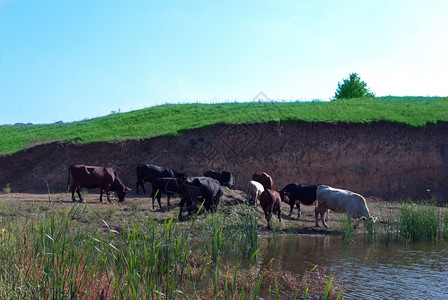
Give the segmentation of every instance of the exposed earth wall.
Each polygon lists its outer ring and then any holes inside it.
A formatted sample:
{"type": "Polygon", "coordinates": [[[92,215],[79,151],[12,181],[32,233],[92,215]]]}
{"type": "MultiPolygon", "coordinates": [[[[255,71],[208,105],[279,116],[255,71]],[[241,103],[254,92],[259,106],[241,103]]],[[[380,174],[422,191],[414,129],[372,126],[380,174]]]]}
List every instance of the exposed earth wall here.
{"type": "Polygon", "coordinates": [[[68,168],[71,163],[79,163],[91,165],[107,165],[115,168],[126,185],[135,190],[136,177],[135,173],[136,165],[142,163],[169,166],[178,171],[186,171],[193,176],[202,175],[205,170],[230,170],[236,178],[236,188],[245,190],[253,172],[263,170],[272,176],[278,189],[292,182],[315,184],[325,184],[388,200],[407,198],[419,199],[434,197],[444,202],[448,200],[448,122],[417,128],[384,122],[365,124],[329,123],[280,123],[240,125],[221,125],[187,131],[176,137],[159,137],[148,139],[109,143],[74,144],[51,143],[33,147],[9,156],[0,156],[0,189],[9,183],[12,192],[33,192],[42,193],[67,190],[68,168]]]}

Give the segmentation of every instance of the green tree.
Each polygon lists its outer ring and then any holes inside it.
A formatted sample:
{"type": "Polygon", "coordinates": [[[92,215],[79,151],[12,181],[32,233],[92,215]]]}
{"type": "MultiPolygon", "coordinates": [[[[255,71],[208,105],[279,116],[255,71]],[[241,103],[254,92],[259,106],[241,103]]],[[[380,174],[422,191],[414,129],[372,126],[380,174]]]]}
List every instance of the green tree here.
{"type": "Polygon", "coordinates": [[[361,80],[357,73],[353,73],[349,75],[349,79],[344,79],[342,83],[338,82],[338,87],[335,94],[333,99],[348,99],[352,98],[371,97],[375,97],[375,94],[372,92],[370,90],[365,82],[361,80]]]}

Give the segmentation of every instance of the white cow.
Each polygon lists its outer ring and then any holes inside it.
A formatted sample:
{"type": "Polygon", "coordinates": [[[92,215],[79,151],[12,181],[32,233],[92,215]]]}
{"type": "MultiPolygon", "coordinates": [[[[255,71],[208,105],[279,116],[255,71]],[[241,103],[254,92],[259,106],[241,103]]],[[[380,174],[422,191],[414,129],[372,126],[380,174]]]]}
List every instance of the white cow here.
{"type": "Polygon", "coordinates": [[[337,212],[346,212],[349,219],[353,218],[358,219],[370,219],[374,222],[377,220],[371,217],[364,197],[359,194],[346,190],[338,189],[323,185],[320,185],[317,189],[316,195],[318,203],[318,206],[315,210],[316,227],[318,227],[318,216],[320,212],[323,226],[327,228],[329,227],[325,222],[323,215],[327,209],[337,212]]]}
{"type": "Polygon", "coordinates": [[[250,204],[256,206],[258,200],[261,194],[264,190],[264,188],[262,184],[256,181],[253,181],[253,180],[248,183],[248,200],[250,204]]]}

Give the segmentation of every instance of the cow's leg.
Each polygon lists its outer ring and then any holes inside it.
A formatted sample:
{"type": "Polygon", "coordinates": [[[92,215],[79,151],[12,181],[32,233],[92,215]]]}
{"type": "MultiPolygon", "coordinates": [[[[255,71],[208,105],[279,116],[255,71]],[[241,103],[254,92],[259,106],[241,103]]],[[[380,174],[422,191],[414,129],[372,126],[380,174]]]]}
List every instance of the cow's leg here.
{"type": "Polygon", "coordinates": [[[321,210],[320,212],[322,223],[325,228],[328,228],[328,226],[325,221],[325,214],[326,210],[324,209],[325,210],[321,210]]]}
{"type": "Polygon", "coordinates": [[[140,184],[143,191],[143,195],[144,193],[146,196],[146,191],[144,185],[145,181],[143,179],[141,183],[142,184],[140,184]]]}
{"type": "Polygon", "coordinates": [[[158,193],[159,195],[159,190],[157,190],[153,189],[151,193],[152,203],[152,208],[154,211],[155,207],[155,198],[159,196],[158,193]]]}
{"type": "Polygon", "coordinates": [[[160,209],[162,209],[161,201],[161,197],[162,193],[161,194],[160,190],[158,190],[157,199],[159,206],[160,209]]]}
{"type": "Polygon", "coordinates": [[[265,217],[267,221],[267,229],[270,230],[270,225],[271,213],[271,209],[269,206],[269,209],[265,211],[265,217]]]}
{"type": "Polygon", "coordinates": [[[75,201],[75,196],[74,195],[75,191],[75,187],[73,184],[71,187],[71,191],[72,195],[71,198],[72,196],[72,201],[75,201]]]}
{"type": "Polygon", "coordinates": [[[84,202],[81,196],[80,189],[80,188],[78,185],[76,188],[76,191],[78,195],[80,200],[78,201],[80,202],[84,202]]]}
{"type": "Polygon", "coordinates": [[[180,212],[179,210],[178,220],[182,221],[182,211],[183,207],[181,205],[180,207],[180,212]]]}
{"type": "Polygon", "coordinates": [[[167,206],[170,207],[171,206],[170,203],[170,199],[172,195],[172,194],[167,192],[167,206]]]}
{"type": "Polygon", "coordinates": [[[188,205],[187,200],[185,197],[181,197],[181,200],[179,204],[180,209],[179,212],[178,218],[181,222],[182,220],[182,216],[183,206],[188,205]]]}
{"type": "Polygon", "coordinates": [[[318,221],[319,215],[319,211],[317,207],[315,209],[315,227],[319,227],[318,221]]]}
{"type": "Polygon", "coordinates": [[[100,200],[99,198],[101,204],[103,201],[102,202],[103,190],[101,187],[100,192],[100,200]]]}
{"type": "Polygon", "coordinates": [[[281,221],[281,209],[279,206],[277,210],[278,210],[278,216],[280,223],[281,221]]]}
{"type": "Polygon", "coordinates": [[[290,199],[290,212],[288,216],[292,216],[294,205],[294,200],[290,199]]]}
{"type": "Polygon", "coordinates": [[[266,216],[267,222],[267,229],[270,230],[271,229],[270,224],[271,214],[269,214],[266,216]]]}
{"type": "Polygon", "coordinates": [[[104,191],[106,192],[106,197],[109,203],[113,203],[112,202],[110,198],[110,194],[109,196],[110,192],[109,190],[104,191]]]}
{"type": "Polygon", "coordinates": [[[296,205],[298,212],[298,218],[300,218],[301,214],[300,205],[299,201],[297,201],[296,205]]]}

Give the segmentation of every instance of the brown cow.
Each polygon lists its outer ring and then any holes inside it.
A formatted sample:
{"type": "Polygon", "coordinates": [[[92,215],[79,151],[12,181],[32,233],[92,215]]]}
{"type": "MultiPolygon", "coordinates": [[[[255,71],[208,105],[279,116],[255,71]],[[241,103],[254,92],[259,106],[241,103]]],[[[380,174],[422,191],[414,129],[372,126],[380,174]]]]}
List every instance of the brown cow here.
{"type": "Polygon", "coordinates": [[[272,189],[267,189],[262,192],[260,196],[260,204],[264,212],[267,223],[267,228],[270,229],[270,220],[272,216],[272,213],[277,213],[280,223],[281,221],[281,205],[282,201],[289,203],[289,193],[282,191],[278,192],[272,189]]]}
{"type": "Polygon", "coordinates": [[[252,175],[252,180],[256,181],[262,184],[265,190],[268,189],[275,189],[275,186],[273,181],[270,175],[261,171],[258,171],[252,175]]]}
{"type": "Polygon", "coordinates": [[[69,166],[68,186],[70,183],[70,175],[73,180],[71,187],[72,197],[72,201],[75,201],[74,191],[76,190],[81,203],[84,200],[81,198],[80,189],[84,187],[88,189],[95,188],[100,188],[100,202],[102,202],[102,198],[103,192],[106,192],[107,199],[110,203],[109,191],[116,191],[120,202],[124,201],[126,193],[130,189],[125,186],[119,178],[117,173],[112,167],[94,166],[88,166],[80,164],[73,164],[69,166]]]}

